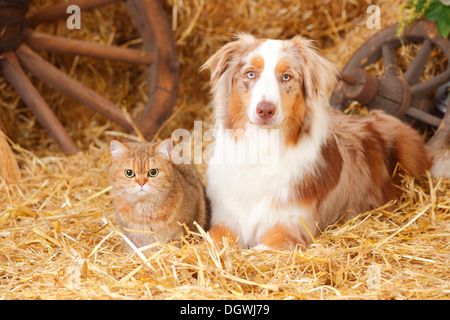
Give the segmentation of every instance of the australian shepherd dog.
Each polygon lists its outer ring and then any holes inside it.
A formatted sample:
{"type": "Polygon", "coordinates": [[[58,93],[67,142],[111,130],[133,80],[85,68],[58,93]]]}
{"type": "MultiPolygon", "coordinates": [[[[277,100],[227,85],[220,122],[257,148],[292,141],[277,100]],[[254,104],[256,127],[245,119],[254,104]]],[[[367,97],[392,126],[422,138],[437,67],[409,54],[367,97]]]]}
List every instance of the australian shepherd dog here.
{"type": "Polygon", "coordinates": [[[327,97],[328,92],[335,83],[337,67],[317,53],[310,40],[297,36],[289,40],[259,39],[244,33],[236,41],[226,44],[207,61],[202,68],[211,70],[211,80],[216,133],[212,156],[207,169],[207,191],[212,206],[211,237],[220,243],[226,236],[239,242],[245,248],[288,250],[298,246],[307,247],[311,239],[342,217],[349,218],[388,202],[397,195],[393,174],[398,163],[411,175],[419,178],[430,166],[430,161],[420,134],[396,118],[379,111],[373,111],[365,116],[350,116],[330,108],[327,97]],[[256,151],[255,157],[248,156],[251,150],[256,151]]]}

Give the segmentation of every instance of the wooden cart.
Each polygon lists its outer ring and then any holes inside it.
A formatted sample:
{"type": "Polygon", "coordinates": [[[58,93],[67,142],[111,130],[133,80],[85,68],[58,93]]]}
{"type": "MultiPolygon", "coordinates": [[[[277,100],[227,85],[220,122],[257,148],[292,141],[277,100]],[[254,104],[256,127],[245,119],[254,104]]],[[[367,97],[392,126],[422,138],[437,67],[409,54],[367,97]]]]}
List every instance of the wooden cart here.
{"type": "Polygon", "coordinates": [[[27,71],[78,101],[117,123],[124,128],[131,131],[132,126],[118,106],[63,72],[41,57],[36,51],[43,51],[64,54],[87,56],[100,59],[148,65],[148,100],[140,119],[132,119],[146,139],[150,139],[171,113],[176,97],[178,85],[178,64],[173,36],[164,11],[158,0],[124,0],[125,4],[143,41],[143,50],[138,50],[75,40],[34,31],[33,27],[41,23],[68,17],[66,10],[69,5],[77,5],[82,12],[123,0],[76,0],[69,3],[63,3],[33,11],[28,11],[29,0],[0,0],[0,61],[1,73],[18,93],[43,127],[47,130],[63,152],[75,153],[80,151],[40,94],[27,77],[24,71],[27,71]]]}

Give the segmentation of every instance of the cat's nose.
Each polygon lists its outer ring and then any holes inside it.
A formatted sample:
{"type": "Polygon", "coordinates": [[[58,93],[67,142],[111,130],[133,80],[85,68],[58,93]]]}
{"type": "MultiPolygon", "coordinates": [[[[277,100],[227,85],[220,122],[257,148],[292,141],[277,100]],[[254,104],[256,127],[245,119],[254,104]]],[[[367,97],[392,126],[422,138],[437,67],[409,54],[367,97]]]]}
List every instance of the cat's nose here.
{"type": "Polygon", "coordinates": [[[137,180],[137,183],[142,187],[145,185],[146,181],[144,180],[137,180]]]}

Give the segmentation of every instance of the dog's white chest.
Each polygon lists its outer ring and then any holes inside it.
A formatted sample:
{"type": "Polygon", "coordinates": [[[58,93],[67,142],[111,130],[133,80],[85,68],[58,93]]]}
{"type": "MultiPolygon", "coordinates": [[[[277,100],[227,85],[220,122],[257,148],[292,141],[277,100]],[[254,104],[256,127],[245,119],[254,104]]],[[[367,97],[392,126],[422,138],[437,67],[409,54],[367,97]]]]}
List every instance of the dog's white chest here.
{"type": "MultiPolygon", "coordinates": [[[[212,224],[222,224],[237,233],[243,246],[248,247],[257,245],[262,235],[277,224],[292,226],[300,224],[299,216],[308,214],[308,209],[289,204],[293,196],[292,186],[304,175],[305,166],[299,161],[297,151],[280,150],[274,165],[262,162],[253,164],[233,162],[225,163],[213,158],[208,168],[207,175],[208,182],[207,187],[208,196],[210,197],[212,206],[212,224]],[[277,203],[286,203],[286,206],[276,206],[277,203]]],[[[226,152],[232,152],[218,142],[216,155],[223,156],[226,152]]]]}

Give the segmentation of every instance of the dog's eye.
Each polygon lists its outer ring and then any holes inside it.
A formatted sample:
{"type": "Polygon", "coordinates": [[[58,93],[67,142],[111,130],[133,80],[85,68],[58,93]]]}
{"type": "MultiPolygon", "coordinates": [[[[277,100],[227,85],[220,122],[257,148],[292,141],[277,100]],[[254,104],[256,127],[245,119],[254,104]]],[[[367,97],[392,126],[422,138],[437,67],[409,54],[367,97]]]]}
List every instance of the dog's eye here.
{"type": "Polygon", "coordinates": [[[126,169],[124,172],[124,173],[127,178],[131,178],[135,176],[135,172],[134,171],[130,169],[126,169]]]}
{"type": "Polygon", "coordinates": [[[155,168],[150,170],[149,169],[148,176],[152,177],[156,177],[159,173],[159,170],[155,168]]]}
{"type": "Polygon", "coordinates": [[[255,78],[256,75],[255,74],[253,71],[251,71],[247,73],[247,77],[251,79],[255,78]]]}
{"type": "Polygon", "coordinates": [[[291,78],[292,77],[288,74],[284,74],[283,76],[282,74],[282,80],[285,81],[289,81],[291,78]]]}

